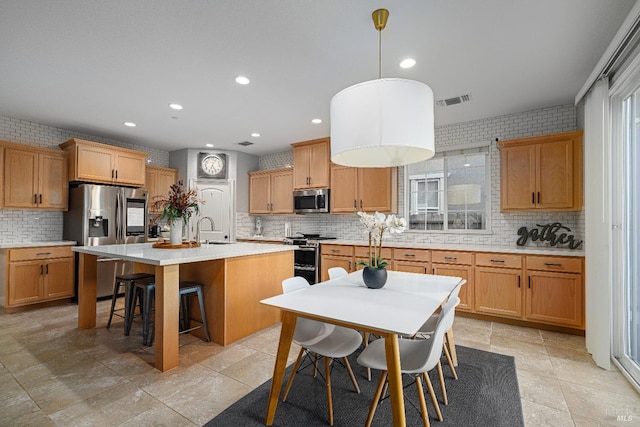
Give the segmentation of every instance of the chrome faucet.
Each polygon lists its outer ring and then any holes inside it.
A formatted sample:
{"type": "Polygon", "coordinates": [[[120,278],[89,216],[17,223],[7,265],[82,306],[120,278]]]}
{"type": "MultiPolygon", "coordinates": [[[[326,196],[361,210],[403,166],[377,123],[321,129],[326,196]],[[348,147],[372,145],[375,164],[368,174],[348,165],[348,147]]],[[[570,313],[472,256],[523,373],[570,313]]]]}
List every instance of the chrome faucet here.
{"type": "Polygon", "coordinates": [[[199,218],[197,222],[196,233],[196,243],[200,243],[201,222],[206,219],[210,222],[211,226],[211,231],[215,231],[215,224],[212,218],[208,216],[204,216],[200,218],[199,218]]]}

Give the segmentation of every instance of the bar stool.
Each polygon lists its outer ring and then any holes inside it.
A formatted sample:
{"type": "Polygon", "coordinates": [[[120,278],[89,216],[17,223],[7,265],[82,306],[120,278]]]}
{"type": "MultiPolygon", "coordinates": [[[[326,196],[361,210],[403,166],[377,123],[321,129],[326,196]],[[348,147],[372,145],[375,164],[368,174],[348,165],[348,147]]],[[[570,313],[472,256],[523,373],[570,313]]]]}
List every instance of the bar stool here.
{"type": "Polygon", "coordinates": [[[155,283],[148,283],[134,282],[132,296],[132,303],[129,308],[129,315],[130,319],[129,328],[130,330],[135,314],[135,309],[138,302],[140,309],[140,314],[142,318],[143,328],[143,344],[151,346],[153,343],[153,332],[151,332],[151,339],[149,339],[150,335],[149,332],[153,330],[154,307],[155,283]]]}
{"type": "MultiPolygon", "coordinates": [[[[204,305],[202,285],[194,282],[182,281],[179,285],[179,297],[180,301],[179,314],[179,334],[184,334],[200,328],[204,328],[205,340],[210,343],[210,338],[204,305]],[[191,297],[197,296],[200,309],[201,321],[196,320],[191,318],[191,297]],[[191,322],[198,322],[198,325],[191,327],[191,322]]],[[[155,284],[146,285],[144,284],[136,284],[135,286],[138,291],[133,297],[141,296],[141,312],[143,312],[143,344],[150,346],[153,344],[155,336],[155,329],[153,321],[151,319],[153,312],[153,302],[155,290],[155,284]],[[142,307],[142,301],[144,301],[144,310],[142,307]]],[[[132,307],[133,312],[135,309],[135,298],[132,307]]]]}
{"type": "Polygon", "coordinates": [[[132,273],[134,274],[117,275],[115,278],[109,319],[107,325],[107,329],[109,329],[114,315],[124,318],[124,334],[129,335],[132,319],[129,314],[133,295],[133,286],[135,282],[154,281],[155,277],[154,274],[146,273],[132,273]],[[122,290],[124,287],[125,307],[117,309],[115,307],[118,296],[122,290]],[[119,314],[122,310],[125,314],[119,314]]]}

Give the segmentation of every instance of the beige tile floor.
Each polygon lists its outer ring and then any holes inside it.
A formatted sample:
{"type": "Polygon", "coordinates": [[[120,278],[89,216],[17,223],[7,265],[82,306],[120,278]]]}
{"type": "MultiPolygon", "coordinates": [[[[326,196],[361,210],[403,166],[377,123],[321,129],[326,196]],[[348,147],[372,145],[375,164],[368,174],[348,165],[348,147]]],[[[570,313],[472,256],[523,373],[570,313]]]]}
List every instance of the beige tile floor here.
{"type": "MultiPolygon", "coordinates": [[[[269,378],[273,368],[280,326],[274,326],[227,347],[207,343],[190,336],[181,336],[180,367],[163,374],[153,368],[153,349],[142,346],[139,325],[135,325],[131,336],[125,337],[122,332],[122,320],[116,317],[110,330],[105,329],[110,301],[98,303],[98,329],[79,331],[76,327],[76,305],[71,304],[10,315],[0,314],[0,426],[90,425],[95,426],[186,426],[201,425],[269,378]]],[[[526,426],[561,426],[640,425],[640,396],[617,370],[605,371],[595,366],[584,347],[584,338],[458,317],[454,326],[457,344],[515,356],[526,426]],[[627,415],[627,421],[615,421],[618,414],[627,415]]],[[[294,359],[298,349],[292,348],[290,359],[294,359]]]]}

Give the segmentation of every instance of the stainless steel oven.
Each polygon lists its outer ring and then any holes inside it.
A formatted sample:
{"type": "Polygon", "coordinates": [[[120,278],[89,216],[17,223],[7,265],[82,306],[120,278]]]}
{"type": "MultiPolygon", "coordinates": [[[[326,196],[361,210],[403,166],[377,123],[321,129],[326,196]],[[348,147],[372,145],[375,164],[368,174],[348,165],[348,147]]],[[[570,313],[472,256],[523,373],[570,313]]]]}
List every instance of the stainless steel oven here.
{"type": "Polygon", "coordinates": [[[294,275],[304,277],[311,284],[317,284],[320,280],[320,247],[319,240],[336,239],[327,237],[319,237],[314,239],[300,238],[285,238],[283,241],[284,244],[296,245],[297,247],[294,252],[294,275]]]}

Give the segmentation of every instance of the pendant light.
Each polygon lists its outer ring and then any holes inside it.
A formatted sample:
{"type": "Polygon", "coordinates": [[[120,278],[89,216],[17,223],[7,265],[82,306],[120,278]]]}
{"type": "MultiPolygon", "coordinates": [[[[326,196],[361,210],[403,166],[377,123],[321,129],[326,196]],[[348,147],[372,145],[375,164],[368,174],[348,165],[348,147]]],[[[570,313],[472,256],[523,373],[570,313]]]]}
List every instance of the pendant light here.
{"type": "Polygon", "coordinates": [[[379,31],[379,74],[377,80],[366,81],[346,88],[336,94],[332,99],[330,105],[331,132],[331,161],[337,164],[356,167],[383,167],[398,166],[426,160],[434,155],[434,99],[432,90],[428,85],[417,81],[397,78],[381,78],[381,32],[385,28],[389,13],[387,9],[378,9],[372,13],[375,28],[379,31]]]}

